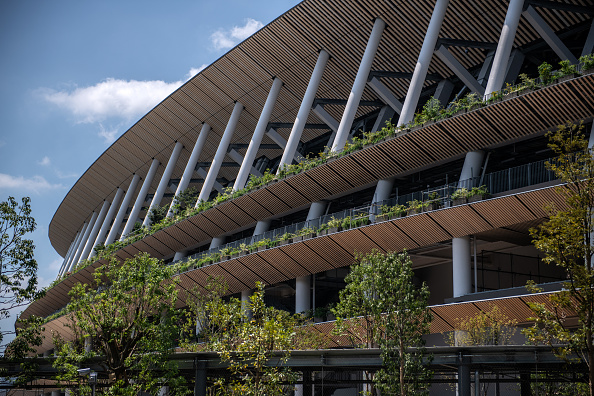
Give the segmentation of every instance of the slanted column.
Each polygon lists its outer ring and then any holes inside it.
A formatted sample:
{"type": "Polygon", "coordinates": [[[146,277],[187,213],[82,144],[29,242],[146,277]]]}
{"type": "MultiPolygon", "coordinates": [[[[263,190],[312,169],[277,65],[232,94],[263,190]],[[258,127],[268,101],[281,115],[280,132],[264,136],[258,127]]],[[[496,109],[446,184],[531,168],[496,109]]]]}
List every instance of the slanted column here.
{"type": "Polygon", "coordinates": [[[211,192],[221,167],[229,145],[238,123],[243,107],[243,106],[240,102],[236,102],[216,152],[204,182],[195,206],[197,207],[201,201],[208,201],[211,192]]]}
{"type": "Polygon", "coordinates": [[[310,309],[311,309],[311,295],[310,291],[311,285],[311,276],[309,275],[296,278],[295,301],[295,313],[302,313],[310,309]]]}
{"type": "MultiPolygon", "coordinates": [[[[153,158],[151,165],[138,195],[122,232],[120,240],[123,240],[132,230],[138,218],[139,214],[142,209],[147,193],[152,183],[154,177],[160,164],[158,160],[153,158]]],[[[125,213],[129,204],[126,201],[126,205],[122,204],[125,213]]],[[[125,202],[128,198],[128,193],[132,193],[129,189],[124,200],[125,202]]],[[[119,229],[119,222],[118,227],[119,229]]]]}
{"type": "Polygon", "coordinates": [[[270,218],[266,220],[259,220],[256,224],[254,231],[253,236],[256,236],[261,235],[268,231],[271,223],[271,222],[270,218]]]}
{"type": "MultiPolygon", "coordinates": [[[[100,230],[99,231],[96,239],[94,245],[95,246],[105,242],[107,234],[110,228],[113,219],[119,207],[120,201],[124,193],[123,189],[118,188],[110,206],[109,210],[106,215],[100,230]]],[[[96,256],[96,252],[92,249],[89,258],[96,256]]]]}
{"type": "Polygon", "coordinates": [[[433,12],[415,68],[411,80],[398,122],[398,126],[408,123],[413,120],[414,115],[427,74],[428,70],[433,54],[441,27],[445,16],[449,0],[437,0],[433,12]]]}
{"type": "Polygon", "coordinates": [[[244,188],[250,173],[254,161],[264,135],[275,104],[283,84],[281,80],[275,77],[271,88],[257,124],[247,150],[239,171],[233,186],[233,192],[244,188]]]}
{"type": "MultiPolygon", "coordinates": [[[[471,249],[470,236],[465,236],[452,239],[452,265],[453,287],[453,297],[458,297],[468,294],[472,292],[472,280],[471,249]]],[[[458,189],[463,187],[470,188],[473,186],[474,179],[479,175],[485,153],[481,151],[476,151],[467,153],[463,166],[458,185],[458,189]]]]}
{"type": "Polygon", "coordinates": [[[394,183],[394,179],[386,179],[378,181],[372,200],[372,206],[370,209],[370,220],[374,221],[376,216],[379,212],[379,204],[384,201],[389,199],[393,188],[394,183]]]}
{"type": "Polygon", "coordinates": [[[85,232],[88,225],[89,224],[85,222],[82,227],[75,242],[75,246],[67,264],[65,267],[64,272],[66,272],[70,271],[73,265],[74,257],[81,244],[82,238],[85,232]]]}
{"type": "Polygon", "coordinates": [[[319,54],[318,58],[302,101],[296,118],[284,151],[279,164],[278,170],[282,169],[284,166],[292,163],[295,153],[297,148],[311,108],[317,92],[325,68],[329,58],[329,53],[322,49],[319,54]]]}
{"type": "Polygon", "coordinates": [[[525,0],[510,0],[505,20],[501,32],[497,48],[495,53],[491,70],[485,91],[486,98],[493,92],[501,90],[507,69],[508,60],[510,56],[517,29],[525,0]]]}
{"type": "MultiPolygon", "coordinates": [[[[177,196],[187,188],[195,171],[198,160],[206,141],[209,132],[211,128],[209,124],[203,123],[202,127],[187,164],[174,196],[177,196]]],[[[167,216],[171,218],[174,214],[174,210],[173,208],[176,203],[176,199],[174,198],[171,203],[167,216]]]]}
{"type": "Polygon", "coordinates": [[[369,39],[354,82],[332,146],[331,151],[342,151],[346,142],[364,90],[381,37],[386,24],[382,19],[376,17],[371,34],[369,39]]]}
{"type": "MultiPolygon", "coordinates": [[[[122,222],[128,208],[130,202],[135,191],[140,178],[140,175],[134,174],[128,189],[123,199],[115,219],[113,223],[109,233],[105,241],[105,245],[111,244],[116,238],[120,228],[122,222]]],[[[124,231],[120,240],[123,240],[127,233],[124,231]]]]}
{"type": "Polygon", "coordinates": [[[176,142],[171,155],[168,162],[152,200],[142,225],[145,227],[149,227],[151,224],[151,222],[149,214],[152,209],[160,205],[162,199],[166,189],[168,185],[173,171],[182,149],[184,145],[180,142],[176,142]]]}
{"type": "Polygon", "coordinates": [[[210,246],[209,244],[209,249],[212,249],[217,248],[223,244],[225,240],[225,238],[224,236],[220,236],[218,237],[214,237],[211,241],[210,246]]]}
{"type": "Polygon", "coordinates": [[[87,242],[89,238],[90,233],[95,224],[98,214],[97,212],[93,212],[90,220],[83,236],[80,244],[76,254],[75,255],[72,263],[72,267],[76,266],[80,260],[85,247],[87,242]]]}
{"type": "Polygon", "coordinates": [[[96,220],[94,225],[90,233],[81,256],[82,260],[88,259],[92,250],[95,246],[95,242],[97,235],[104,220],[110,205],[108,201],[104,201],[96,220]]]}
{"type": "Polygon", "coordinates": [[[57,278],[58,278],[62,275],[66,268],[69,259],[76,244],[76,241],[80,233],[77,233],[68,250],[66,256],[65,254],[64,260],[58,273],[57,278]]]}
{"type": "Polygon", "coordinates": [[[584,45],[581,55],[582,56],[591,54],[594,50],[594,20],[593,18],[591,26],[584,45]]]}

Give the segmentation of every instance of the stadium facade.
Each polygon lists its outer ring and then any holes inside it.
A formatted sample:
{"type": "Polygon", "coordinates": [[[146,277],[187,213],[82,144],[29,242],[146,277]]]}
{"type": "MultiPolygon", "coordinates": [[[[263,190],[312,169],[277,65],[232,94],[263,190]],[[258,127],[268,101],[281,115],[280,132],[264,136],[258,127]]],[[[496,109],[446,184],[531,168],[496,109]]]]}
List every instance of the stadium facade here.
{"type": "MultiPolygon", "coordinates": [[[[546,219],[545,203],[564,204],[553,188],[559,183],[543,164],[552,155],[544,133],[566,122],[583,122],[589,129],[594,115],[594,73],[567,75],[541,88],[512,89],[521,74],[538,78],[538,66],[545,61],[556,66],[562,59],[576,65],[580,56],[594,52],[593,0],[366,1],[305,0],[219,58],[150,111],[108,148],[73,186],[57,210],[48,229],[51,243],[64,260],[56,282],[41,300],[33,302],[22,314],[47,317],[67,305],[69,289],[77,282],[91,282],[93,270],[102,260],[78,269],[79,262],[95,257],[94,246],[122,241],[115,255],[123,260],[143,251],[168,262],[218,256],[179,275],[181,292],[204,286],[209,276],[224,276],[231,292],[246,297],[258,281],[266,283],[268,303],[297,313],[334,304],[356,252],[409,250],[417,279],[429,285],[434,316],[432,334],[451,330],[455,319],[484,309],[496,297],[504,313],[524,324],[529,313],[525,302],[543,297],[526,295],[522,286],[529,279],[554,289],[564,275],[542,263],[527,231],[546,219]],[[210,202],[226,190],[228,198],[153,232],[133,239],[136,223],[151,226],[150,208],[165,206],[173,216],[173,197],[191,186],[197,190],[199,202],[210,202]],[[415,114],[468,98],[493,99],[436,121],[415,119],[415,114]],[[489,196],[461,203],[451,200],[453,191],[485,185],[489,196]],[[426,202],[402,215],[389,217],[387,208],[413,201],[426,202]],[[370,142],[390,119],[397,131],[370,142]],[[277,177],[248,190],[250,181],[261,180],[267,169],[277,177]],[[255,248],[252,244],[262,240],[279,241],[255,248]]],[[[47,331],[66,332],[60,317],[47,324],[47,331]]],[[[51,350],[51,337],[46,337],[39,353],[51,350]]]]}

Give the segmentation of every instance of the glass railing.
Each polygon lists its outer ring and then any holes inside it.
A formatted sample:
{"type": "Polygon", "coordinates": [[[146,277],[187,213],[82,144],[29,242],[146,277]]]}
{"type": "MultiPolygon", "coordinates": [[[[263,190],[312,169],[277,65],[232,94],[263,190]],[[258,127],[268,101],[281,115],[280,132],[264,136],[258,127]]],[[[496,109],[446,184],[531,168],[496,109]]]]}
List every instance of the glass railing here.
{"type": "Polygon", "coordinates": [[[243,245],[251,245],[264,239],[277,240],[286,234],[294,234],[306,228],[316,229],[332,220],[354,219],[363,217],[369,218],[372,222],[381,212],[382,206],[406,205],[410,202],[415,200],[423,202],[430,200],[436,202],[438,207],[445,208],[452,206],[452,195],[457,189],[465,188],[469,190],[475,186],[486,186],[487,191],[491,195],[553,181],[558,179],[553,171],[548,170],[545,163],[553,160],[548,159],[506,169],[470,179],[417,191],[395,197],[381,202],[373,203],[328,214],[312,220],[295,223],[268,231],[260,235],[243,238],[187,257],[177,262],[182,262],[191,259],[200,259],[219,252],[225,248],[236,249],[243,245]]]}

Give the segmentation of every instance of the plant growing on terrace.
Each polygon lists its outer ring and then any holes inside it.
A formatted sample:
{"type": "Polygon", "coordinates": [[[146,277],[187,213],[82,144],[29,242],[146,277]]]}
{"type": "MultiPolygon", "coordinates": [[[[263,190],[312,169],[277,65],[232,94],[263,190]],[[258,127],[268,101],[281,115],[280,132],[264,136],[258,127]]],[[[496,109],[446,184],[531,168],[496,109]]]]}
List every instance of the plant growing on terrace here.
{"type": "Polygon", "coordinates": [[[579,58],[580,65],[582,71],[594,69],[594,54],[587,54],[589,55],[584,55],[579,58]]]}
{"type": "Polygon", "coordinates": [[[575,74],[577,73],[577,65],[573,64],[568,60],[563,60],[559,62],[561,76],[565,76],[575,74]]]}
{"type": "Polygon", "coordinates": [[[543,62],[542,64],[538,66],[538,70],[540,79],[543,84],[548,84],[552,79],[552,65],[546,62],[543,62]]]}

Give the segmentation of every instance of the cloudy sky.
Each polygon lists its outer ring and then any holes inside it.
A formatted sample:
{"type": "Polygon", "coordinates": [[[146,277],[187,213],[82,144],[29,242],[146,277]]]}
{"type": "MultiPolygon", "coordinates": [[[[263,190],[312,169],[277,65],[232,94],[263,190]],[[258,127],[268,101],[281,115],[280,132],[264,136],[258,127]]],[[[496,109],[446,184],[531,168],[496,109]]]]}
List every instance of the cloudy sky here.
{"type": "Polygon", "coordinates": [[[104,150],[143,115],[189,78],[211,63],[238,43],[295,5],[298,0],[192,0],[125,0],[82,1],[78,0],[2,0],[0,6],[0,202],[11,196],[19,199],[30,195],[38,229],[33,235],[42,287],[49,284],[56,276],[63,259],[51,247],[48,236],[48,226],[58,206],[73,184],[104,150]]]}

